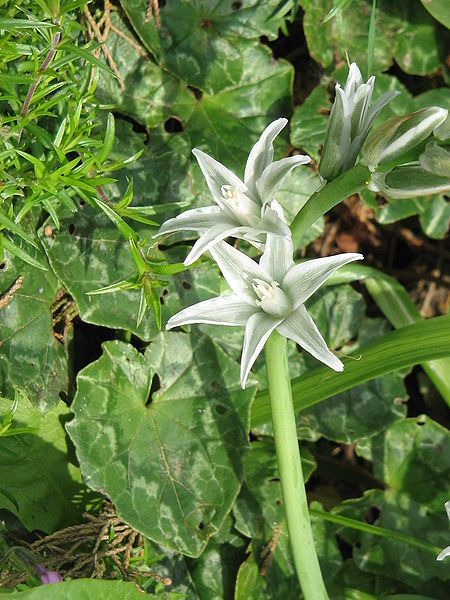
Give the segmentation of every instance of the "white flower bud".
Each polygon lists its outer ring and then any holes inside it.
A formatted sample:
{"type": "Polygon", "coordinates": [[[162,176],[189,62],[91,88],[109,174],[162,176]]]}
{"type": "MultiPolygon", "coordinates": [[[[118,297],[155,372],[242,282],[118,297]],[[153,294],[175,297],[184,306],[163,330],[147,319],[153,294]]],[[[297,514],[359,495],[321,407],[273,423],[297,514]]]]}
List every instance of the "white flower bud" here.
{"type": "Polygon", "coordinates": [[[373,132],[367,139],[362,149],[362,164],[366,165],[371,171],[375,171],[379,164],[393,161],[412,149],[425,140],[432,134],[433,130],[445,121],[448,111],[440,107],[434,106],[403,116],[391,118],[373,132]]]}

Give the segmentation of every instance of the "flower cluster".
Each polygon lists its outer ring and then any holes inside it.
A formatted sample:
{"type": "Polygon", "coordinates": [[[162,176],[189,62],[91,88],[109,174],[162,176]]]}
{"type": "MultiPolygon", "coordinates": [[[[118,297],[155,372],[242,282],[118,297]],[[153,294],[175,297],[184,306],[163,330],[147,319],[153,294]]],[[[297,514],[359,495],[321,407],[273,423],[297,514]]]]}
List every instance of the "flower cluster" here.
{"type": "Polygon", "coordinates": [[[273,162],[273,141],[287,123],[287,119],[278,119],[267,127],[251,151],[246,164],[243,181],[219,162],[197,148],[193,150],[217,206],[189,210],[163,224],[158,235],[185,230],[197,231],[200,236],[185,261],[188,266],[208,249],[231,289],[230,293],[198,303],[182,310],[168,321],[166,329],[196,323],[205,323],[229,326],[245,326],[245,331],[241,364],[241,386],[245,387],[250,370],[270,334],[276,329],[281,335],[293,340],[317,359],[336,371],[342,371],[344,365],[330,350],[304,305],[310,296],[340,267],[352,261],[363,259],[362,254],[350,253],[306,261],[299,264],[294,264],[291,234],[283,210],[274,197],[284,178],[294,167],[308,163],[311,159],[306,156],[293,156],[273,162]],[[264,251],[258,263],[223,240],[228,237],[242,238],[264,251]]]}
{"type": "Polygon", "coordinates": [[[384,94],[372,105],[372,97],[376,78],[372,75],[365,84],[356,63],[351,63],[348,76],[344,89],[337,83],[335,89],[335,100],[330,113],[322,155],[319,167],[319,174],[323,180],[330,181],[354,166],[358,155],[377,116],[388,103],[397,96],[399,92],[391,91],[384,94]]]}

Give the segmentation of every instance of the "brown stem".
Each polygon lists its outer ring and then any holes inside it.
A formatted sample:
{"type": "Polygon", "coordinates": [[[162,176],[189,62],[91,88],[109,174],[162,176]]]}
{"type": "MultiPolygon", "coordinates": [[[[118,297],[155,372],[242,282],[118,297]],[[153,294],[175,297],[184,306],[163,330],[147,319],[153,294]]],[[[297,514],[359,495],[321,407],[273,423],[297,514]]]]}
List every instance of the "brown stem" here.
{"type": "Polygon", "coordinates": [[[42,75],[52,61],[56,53],[57,47],[59,43],[61,38],[61,33],[57,31],[53,38],[51,46],[43,62],[39,68],[37,74],[38,75],[35,81],[31,84],[26,96],[21,112],[21,116],[24,117],[27,115],[32,98],[42,78],[42,75]]]}

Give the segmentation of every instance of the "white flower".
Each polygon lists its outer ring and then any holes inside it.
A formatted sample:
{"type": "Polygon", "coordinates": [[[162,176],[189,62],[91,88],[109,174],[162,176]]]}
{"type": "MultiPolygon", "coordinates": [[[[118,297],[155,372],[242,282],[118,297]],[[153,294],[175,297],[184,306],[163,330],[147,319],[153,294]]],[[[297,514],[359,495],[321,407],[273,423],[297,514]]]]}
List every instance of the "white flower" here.
{"type": "Polygon", "coordinates": [[[399,92],[393,91],[385,93],[371,106],[371,102],[375,83],[374,75],[368,79],[367,83],[363,83],[362,76],[356,64],[352,63],[350,67],[348,76],[344,89],[338,83],[335,87],[336,95],[328,122],[325,140],[319,168],[319,173],[323,180],[330,181],[354,166],[357,157],[375,119],[380,112],[399,92]]]}
{"type": "Polygon", "coordinates": [[[270,124],[265,130],[250,152],[245,169],[244,182],[227,168],[204,152],[198,149],[193,150],[217,206],[189,210],[163,224],[158,235],[163,235],[186,230],[197,231],[200,235],[183,264],[189,265],[199,258],[203,253],[225,238],[231,236],[244,239],[260,247],[268,233],[281,236],[291,236],[281,207],[273,198],[286,175],[296,166],[310,162],[310,157],[301,155],[286,158],[273,162],[273,141],[287,123],[287,119],[280,118],[270,124]]]}
{"type": "MultiPolygon", "coordinates": [[[[444,548],[437,557],[437,560],[440,561],[445,560],[443,559],[450,555],[450,546],[449,546],[445,548],[444,548]]],[[[445,507],[447,514],[448,518],[450,519],[450,501],[445,502],[445,507]]]]}
{"type": "Polygon", "coordinates": [[[210,251],[233,292],[201,302],[182,310],[168,321],[167,329],[193,323],[205,323],[230,326],[245,326],[245,332],[241,362],[241,386],[244,387],[250,370],[270,334],[276,329],[281,335],[293,340],[320,361],[338,372],[344,368],[342,362],[331,352],[304,305],[307,299],[340,267],[352,261],[363,259],[362,255],[354,253],[343,254],[325,258],[314,259],[295,265],[292,258],[293,252],[292,239],[268,234],[265,249],[259,264],[225,242],[219,242],[210,251]]]}

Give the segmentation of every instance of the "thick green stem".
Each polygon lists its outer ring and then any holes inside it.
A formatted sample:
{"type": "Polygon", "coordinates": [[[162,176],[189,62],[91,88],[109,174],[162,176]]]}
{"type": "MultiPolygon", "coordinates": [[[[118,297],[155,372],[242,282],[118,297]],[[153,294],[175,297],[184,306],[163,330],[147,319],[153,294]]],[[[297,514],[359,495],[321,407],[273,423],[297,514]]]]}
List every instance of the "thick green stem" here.
{"type": "Polygon", "coordinates": [[[368,169],[361,165],[357,165],[341,175],[313,194],[297,214],[291,225],[294,247],[298,247],[306,231],[316,220],[342,201],[353,194],[361,190],[366,184],[370,177],[370,173],[368,169]]]}
{"type": "Polygon", "coordinates": [[[273,427],[279,473],[284,507],[295,568],[305,600],[329,600],[322,577],[313,538],[301,464],[289,375],[287,356],[287,340],[274,331],[266,342],[265,351],[268,384],[271,406],[273,427]]]}

